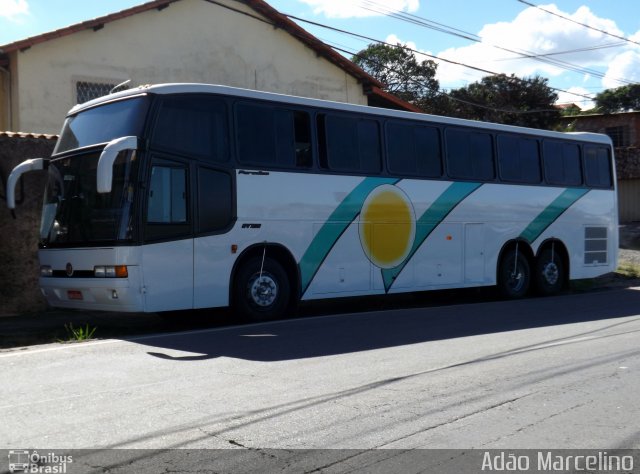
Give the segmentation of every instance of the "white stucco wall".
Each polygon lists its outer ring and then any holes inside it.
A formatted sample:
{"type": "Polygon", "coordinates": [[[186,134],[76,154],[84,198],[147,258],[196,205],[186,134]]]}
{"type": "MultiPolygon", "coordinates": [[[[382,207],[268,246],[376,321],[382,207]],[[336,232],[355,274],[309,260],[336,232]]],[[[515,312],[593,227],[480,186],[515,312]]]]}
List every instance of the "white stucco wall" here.
{"type": "MultiPolygon", "coordinates": [[[[199,82],[227,85],[366,105],[367,99],[355,78],[323,58],[289,34],[257,20],[201,0],[182,0],[161,11],[153,10],[108,23],[97,32],[91,29],[35,45],[23,52],[17,52],[18,99],[19,115],[17,128],[22,131],[58,134],[65,114],[76,102],[76,81],[82,81],[118,83],[131,78],[131,85],[170,82],[199,82]]],[[[226,0],[230,6],[256,16],[256,12],[238,2],[226,0]]]]}

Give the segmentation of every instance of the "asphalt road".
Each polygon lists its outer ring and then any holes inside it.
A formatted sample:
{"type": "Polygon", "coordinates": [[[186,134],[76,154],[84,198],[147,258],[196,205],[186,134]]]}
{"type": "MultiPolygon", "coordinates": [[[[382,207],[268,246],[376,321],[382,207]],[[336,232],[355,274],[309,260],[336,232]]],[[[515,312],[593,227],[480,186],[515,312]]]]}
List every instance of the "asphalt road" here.
{"type": "Polygon", "coordinates": [[[73,448],[300,448],[479,448],[588,448],[593,449],[640,448],[640,344],[640,289],[623,289],[508,302],[490,302],[301,318],[266,324],[199,329],[193,331],[71,344],[53,344],[0,353],[0,369],[4,386],[0,400],[0,448],[40,447],[73,448]]]}

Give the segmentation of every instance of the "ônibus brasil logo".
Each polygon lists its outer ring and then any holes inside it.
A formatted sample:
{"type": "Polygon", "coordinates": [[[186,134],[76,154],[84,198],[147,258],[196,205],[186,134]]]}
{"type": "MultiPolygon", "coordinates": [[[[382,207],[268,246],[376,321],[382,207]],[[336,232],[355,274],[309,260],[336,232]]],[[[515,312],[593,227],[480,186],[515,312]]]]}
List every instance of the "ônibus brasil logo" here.
{"type": "Polygon", "coordinates": [[[59,455],[53,452],[39,453],[35,450],[10,450],[8,454],[9,466],[10,472],[15,473],[25,472],[23,473],[62,474],[67,472],[67,464],[73,463],[73,457],[70,455],[59,455]]]}

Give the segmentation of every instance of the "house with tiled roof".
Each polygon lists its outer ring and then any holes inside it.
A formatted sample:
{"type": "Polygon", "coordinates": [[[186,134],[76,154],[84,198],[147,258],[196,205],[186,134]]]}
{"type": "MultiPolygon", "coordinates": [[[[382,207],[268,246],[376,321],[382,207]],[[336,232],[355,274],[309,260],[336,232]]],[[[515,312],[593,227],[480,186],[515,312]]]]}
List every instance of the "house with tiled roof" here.
{"type": "Polygon", "coordinates": [[[129,86],[167,82],[193,82],[212,83],[359,104],[413,110],[413,106],[383,91],[381,83],[262,0],[156,0],[135,7],[54,31],[0,46],[0,130],[58,133],[65,113],[74,105],[107,93],[115,86],[129,79],[129,86]]]}

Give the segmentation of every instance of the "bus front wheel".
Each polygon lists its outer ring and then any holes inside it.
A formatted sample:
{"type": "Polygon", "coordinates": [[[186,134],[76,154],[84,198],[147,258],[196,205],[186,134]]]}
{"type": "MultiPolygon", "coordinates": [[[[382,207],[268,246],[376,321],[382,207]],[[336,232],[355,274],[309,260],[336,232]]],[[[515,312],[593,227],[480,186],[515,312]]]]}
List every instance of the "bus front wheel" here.
{"type": "Polygon", "coordinates": [[[271,320],[284,316],[288,306],[290,297],[290,284],[286,272],[278,261],[268,257],[255,257],[243,264],[236,277],[234,286],[235,308],[242,319],[255,322],[271,320]]]}
{"type": "Polygon", "coordinates": [[[531,279],[530,266],[526,256],[522,253],[514,249],[507,252],[500,261],[498,272],[498,288],[503,296],[510,299],[522,298],[527,294],[530,284],[531,279]]]}

